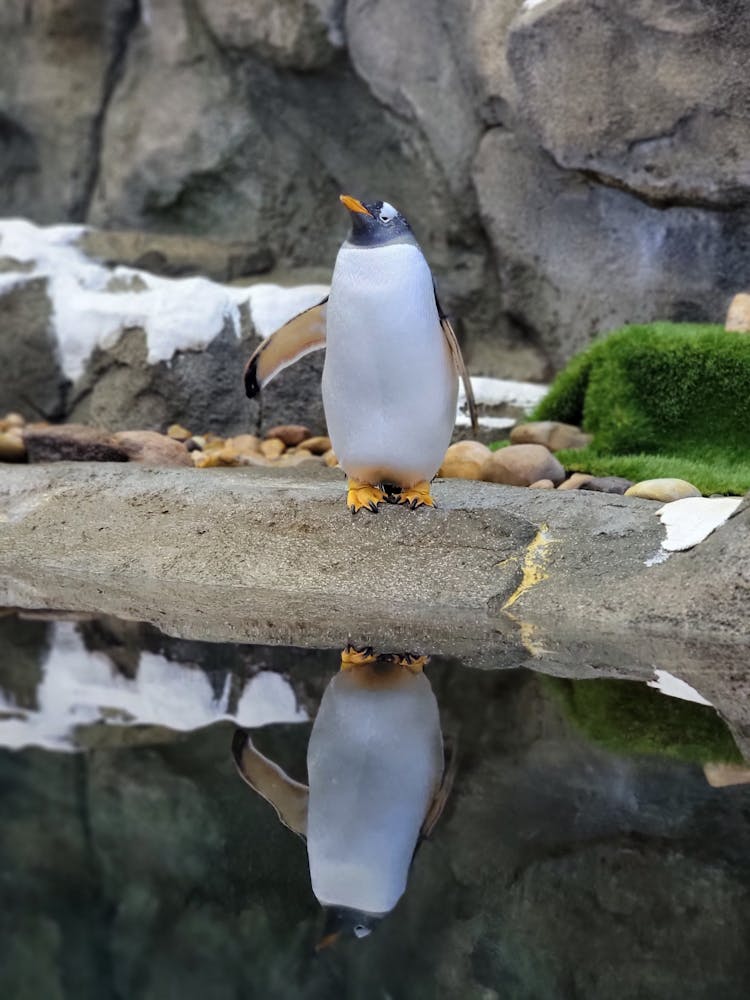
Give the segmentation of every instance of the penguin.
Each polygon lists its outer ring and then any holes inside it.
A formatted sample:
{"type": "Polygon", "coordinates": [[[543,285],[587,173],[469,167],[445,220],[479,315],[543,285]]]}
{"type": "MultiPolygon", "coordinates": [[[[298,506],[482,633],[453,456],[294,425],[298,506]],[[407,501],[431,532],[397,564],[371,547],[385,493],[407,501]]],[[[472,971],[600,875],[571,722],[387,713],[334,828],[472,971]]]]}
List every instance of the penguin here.
{"type": "Polygon", "coordinates": [[[476,407],[470,381],[453,328],[439,302],[430,268],[406,218],[391,204],[381,201],[364,203],[346,194],[339,198],[350,214],[351,228],[337,255],[328,297],[276,331],[259,346],[246,365],[244,378],[247,395],[252,399],[278,373],[312,351],[326,348],[322,385],[323,404],[332,447],[348,479],[347,504],[353,514],[363,509],[376,513],[384,502],[402,504],[412,509],[435,506],[429,487],[450,442],[454,427],[459,375],[463,378],[473,429],[477,433],[476,407]]]}
{"type": "Polygon", "coordinates": [[[365,938],[396,905],[406,889],[409,872],[419,843],[432,832],[446,804],[455,777],[455,751],[446,768],[437,702],[423,668],[428,658],[411,655],[381,654],[348,646],[341,655],[341,668],[326,687],[311,733],[307,754],[308,786],[295,781],[256,749],[247,731],[236,730],[232,751],[237,769],[245,782],[275,807],[280,820],[306,840],[312,890],[325,912],[325,929],[317,949],[327,947],[344,935],[365,938]]]}

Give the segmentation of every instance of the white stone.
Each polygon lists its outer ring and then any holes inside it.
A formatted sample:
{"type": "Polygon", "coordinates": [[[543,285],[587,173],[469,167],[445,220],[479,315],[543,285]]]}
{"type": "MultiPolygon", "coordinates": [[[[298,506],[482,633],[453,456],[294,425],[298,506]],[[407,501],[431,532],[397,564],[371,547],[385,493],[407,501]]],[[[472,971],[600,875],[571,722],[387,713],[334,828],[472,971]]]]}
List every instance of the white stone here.
{"type": "Polygon", "coordinates": [[[656,512],[667,530],[666,539],[662,541],[662,547],[668,551],[681,551],[691,548],[701,542],[732,515],[742,501],[742,497],[687,497],[664,505],[656,512]]]}

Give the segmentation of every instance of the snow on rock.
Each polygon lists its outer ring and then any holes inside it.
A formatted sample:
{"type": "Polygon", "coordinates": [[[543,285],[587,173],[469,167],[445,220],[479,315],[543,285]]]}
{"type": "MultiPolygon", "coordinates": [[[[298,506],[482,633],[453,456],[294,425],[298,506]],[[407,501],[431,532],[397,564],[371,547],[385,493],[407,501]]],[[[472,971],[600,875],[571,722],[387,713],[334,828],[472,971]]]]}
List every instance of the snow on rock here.
{"type": "MultiPolygon", "coordinates": [[[[471,383],[477,405],[481,408],[506,406],[516,408],[528,414],[543,399],[549,389],[548,385],[485,377],[471,377],[471,383]]],[[[499,430],[513,427],[517,421],[515,417],[480,414],[479,421],[481,427],[499,430]]],[[[463,427],[470,426],[470,419],[466,410],[466,396],[463,382],[460,382],[457,404],[456,426],[463,427]]]]}
{"type": "Polygon", "coordinates": [[[58,750],[76,750],[75,731],[77,727],[105,721],[109,724],[131,725],[142,724],[163,726],[176,731],[190,731],[228,718],[242,726],[253,727],[276,722],[303,722],[308,716],[298,705],[290,683],[277,674],[262,672],[249,681],[239,699],[235,713],[229,711],[230,675],[228,671],[220,694],[216,694],[207,675],[199,667],[169,660],[159,654],[142,651],[136,676],[132,679],[120,674],[106,655],[87,650],[73,622],[57,622],[54,627],[52,645],[42,668],[42,680],[37,690],[37,710],[32,710],[15,705],[10,696],[0,691],[0,745],[18,750],[29,745],[58,750]]]}
{"type": "Polygon", "coordinates": [[[22,282],[40,276],[48,279],[48,292],[52,306],[52,327],[58,341],[61,367],[71,381],[80,377],[94,348],[112,346],[126,328],[139,327],[146,332],[149,362],[170,361],[176,352],[203,349],[228,325],[238,338],[241,334],[240,308],[247,306],[256,329],[264,337],[302,310],[320,301],[328,293],[328,286],[319,284],[290,287],[268,284],[239,287],[223,285],[201,277],[166,278],[128,267],[109,267],[88,259],[76,244],[86,230],[80,226],[59,226],[41,227],[21,219],[0,221],[0,257],[20,265],[0,273],[0,295],[22,282]]]}
{"type": "Polygon", "coordinates": [[[733,514],[742,501],[741,497],[688,497],[668,503],[656,511],[667,531],[666,539],[662,543],[662,548],[668,551],[682,551],[693,547],[702,541],[733,514]]]}

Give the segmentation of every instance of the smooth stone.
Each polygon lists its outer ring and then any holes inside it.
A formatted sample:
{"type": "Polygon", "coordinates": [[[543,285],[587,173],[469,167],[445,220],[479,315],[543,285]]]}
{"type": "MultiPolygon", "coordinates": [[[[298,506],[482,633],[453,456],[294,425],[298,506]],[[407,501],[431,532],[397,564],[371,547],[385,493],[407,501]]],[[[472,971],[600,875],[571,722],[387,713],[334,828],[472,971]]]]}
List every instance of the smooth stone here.
{"type": "Polygon", "coordinates": [[[26,457],[26,447],[22,436],[20,432],[6,431],[0,433],[0,461],[8,462],[23,461],[26,457]]]}
{"type": "Polygon", "coordinates": [[[558,486],[558,490],[578,490],[582,488],[594,478],[588,474],[578,473],[574,473],[558,486]]]}
{"type": "Polygon", "coordinates": [[[0,432],[5,432],[14,429],[21,428],[27,423],[21,414],[13,412],[9,412],[4,415],[4,417],[0,418],[0,432]]]}
{"type": "Polygon", "coordinates": [[[264,435],[266,439],[278,438],[288,447],[296,446],[312,436],[309,427],[302,425],[288,424],[286,425],[278,425],[268,430],[264,435]]]}
{"type": "Polygon", "coordinates": [[[731,302],[728,310],[725,325],[725,329],[730,332],[750,333],[750,293],[739,293],[734,296],[731,302]]]}
{"type": "Polygon", "coordinates": [[[324,463],[325,461],[326,466],[333,468],[339,465],[338,460],[333,449],[331,449],[323,455],[324,463]]]}
{"type": "Polygon", "coordinates": [[[547,479],[541,479],[531,484],[529,488],[536,489],[555,489],[554,484],[551,480],[547,479]]]}
{"type": "Polygon", "coordinates": [[[167,428],[167,436],[178,441],[186,441],[192,438],[192,432],[180,424],[174,423],[167,428]]]}
{"type": "Polygon", "coordinates": [[[325,435],[322,435],[308,438],[300,442],[299,447],[305,449],[315,455],[322,455],[331,449],[331,442],[329,437],[325,435]]]}
{"type": "Polygon", "coordinates": [[[162,434],[149,430],[116,432],[113,436],[118,445],[125,450],[130,460],[149,466],[192,466],[192,461],[184,443],[162,434]]]}
{"type": "Polygon", "coordinates": [[[685,480],[673,478],[664,478],[638,482],[626,490],[624,495],[665,502],[669,502],[689,497],[701,497],[701,492],[695,486],[685,480]]]}
{"type": "Polygon", "coordinates": [[[283,440],[277,437],[274,437],[261,442],[259,446],[260,451],[266,458],[273,459],[278,458],[286,451],[286,446],[283,440]]]}
{"type": "Polygon", "coordinates": [[[537,421],[517,425],[511,430],[510,437],[512,444],[522,444],[529,443],[543,445],[552,451],[567,449],[577,449],[585,447],[592,441],[593,436],[584,432],[577,426],[555,421],[537,421]]]}
{"type": "Polygon", "coordinates": [[[261,444],[260,440],[257,436],[248,434],[234,436],[227,439],[222,450],[225,454],[234,456],[238,458],[250,454],[261,455],[260,448],[261,444]]]}
{"type": "Polygon", "coordinates": [[[633,485],[632,481],[621,477],[613,476],[606,477],[597,477],[589,478],[588,482],[581,485],[579,489],[605,493],[624,495],[629,488],[633,485]]]}
{"type": "Polygon", "coordinates": [[[24,437],[30,462],[75,461],[83,461],[124,462],[129,460],[129,455],[123,446],[118,443],[112,435],[102,430],[78,424],[63,424],[61,425],[30,425],[25,428],[24,437]]]}
{"type": "Polygon", "coordinates": [[[509,445],[492,453],[482,468],[482,477],[485,481],[509,485],[526,486],[541,479],[548,479],[557,484],[561,483],[565,477],[565,471],[561,464],[548,449],[541,445],[533,444],[509,445]]]}
{"type": "Polygon", "coordinates": [[[488,447],[480,442],[466,440],[453,443],[447,450],[442,463],[438,472],[438,476],[443,478],[482,479],[482,469],[492,453],[488,447]]]}

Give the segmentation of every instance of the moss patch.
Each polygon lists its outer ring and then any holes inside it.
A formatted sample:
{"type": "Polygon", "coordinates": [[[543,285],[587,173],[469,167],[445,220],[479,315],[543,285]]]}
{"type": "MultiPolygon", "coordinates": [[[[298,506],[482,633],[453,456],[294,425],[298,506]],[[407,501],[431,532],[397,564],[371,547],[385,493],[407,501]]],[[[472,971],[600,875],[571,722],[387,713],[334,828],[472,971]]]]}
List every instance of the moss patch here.
{"type": "Polygon", "coordinates": [[[641,682],[604,679],[571,680],[545,676],[541,679],[545,687],[559,702],[573,725],[588,739],[618,754],[640,754],[665,756],[699,764],[711,762],[742,763],[742,758],[727,727],[713,708],[667,696],[641,682]]]}
{"type": "Polygon", "coordinates": [[[533,413],[531,420],[557,420],[580,425],[595,437],[588,449],[561,452],[558,457],[568,469],[599,474],[621,475],[637,480],[671,475],[691,481],[705,493],[743,493],[750,489],[750,336],[726,332],[721,326],[688,324],[658,323],[626,327],[609,335],[572,360],[533,413]]]}

